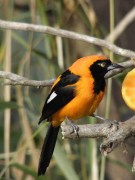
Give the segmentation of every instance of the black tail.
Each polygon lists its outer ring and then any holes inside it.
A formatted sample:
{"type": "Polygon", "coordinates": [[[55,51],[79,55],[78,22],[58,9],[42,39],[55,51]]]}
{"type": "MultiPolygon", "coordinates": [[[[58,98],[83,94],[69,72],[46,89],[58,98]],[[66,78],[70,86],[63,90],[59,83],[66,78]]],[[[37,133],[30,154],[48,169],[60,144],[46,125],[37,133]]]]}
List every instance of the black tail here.
{"type": "Polygon", "coordinates": [[[38,176],[43,175],[45,174],[46,170],[49,165],[51,159],[55,146],[57,138],[57,137],[59,130],[60,126],[56,127],[53,127],[51,124],[50,127],[48,129],[45,140],[44,139],[44,144],[43,144],[41,153],[39,162],[38,171],[38,176]]]}

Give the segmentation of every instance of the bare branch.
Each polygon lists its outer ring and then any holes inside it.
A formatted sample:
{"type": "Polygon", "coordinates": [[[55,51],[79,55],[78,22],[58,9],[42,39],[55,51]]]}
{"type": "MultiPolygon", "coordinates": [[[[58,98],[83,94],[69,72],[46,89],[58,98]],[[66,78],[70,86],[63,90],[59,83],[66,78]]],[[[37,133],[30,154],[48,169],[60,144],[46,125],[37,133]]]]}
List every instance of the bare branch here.
{"type": "MultiPolygon", "coordinates": [[[[124,122],[121,122],[118,127],[118,129],[116,128],[112,128],[108,123],[100,124],[92,124],[78,125],[78,132],[79,138],[96,138],[101,137],[105,138],[104,142],[101,145],[101,151],[105,154],[109,153],[118,145],[122,142],[123,142],[128,138],[135,135],[135,116],[132,117],[132,118],[124,122]]],[[[62,130],[62,135],[63,133],[64,138],[78,138],[77,136],[73,131],[72,127],[68,125],[63,125],[65,126],[61,126],[62,130]]]]}
{"type": "Polygon", "coordinates": [[[58,29],[47,26],[37,25],[25,23],[12,22],[8,21],[0,20],[0,28],[3,29],[10,29],[19,30],[28,31],[44,33],[53,35],[58,36],[64,37],[72,39],[84,41],[95,45],[104,47],[110,50],[115,53],[125,57],[131,58],[135,57],[135,53],[133,51],[121,48],[108,42],[108,41],[97,38],[91,36],[85,35],[78,33],[61,29],[58,29]]]}
{"type": "MultiPolygon", "coordinates": [[[[31,86],[39,88],[40,87],[47,87],[52,85],[55,79],[40,81],[34,80],[30,80],[26,78],[10,72],[0,71],[0,78],[2,78],[10,80],[9,82],[5,83],[5,85],[16,85],[31,86]]],[[[105,77],[105,78],[109,78],[117,74],[122,72],[125,69],[129,67],[132,67],[134,65],[134,61],[132,60],[128,60],[130,61],[127,61],[119,64],[121,65],[125,68],[121,69],[113,70],[107,73],[105,77]]]]}
{"type": "Polygon", "coordinates": [[[125,16],[118,24],[115,28],[113,32],[107,36],[106,40],[109,41],[110,41],[111,38],[112,40],[112,36],[114,41],[119,37],[129,24],[133,22],[135,19],[135,7],[133,7],[125,16]]]}
{"type": "Polygon", "coordinates": [[[8,79],[12,82],[6,83],[6,85],[20,85],[29,86],[33,86],[37,87],[37,88],[42,86],[44,87],[51,86],[53,84],[54,80],[55,79],[42,81],[30,80],[26,78],[10,72],[0,71],[0,78],[8,79]]]}

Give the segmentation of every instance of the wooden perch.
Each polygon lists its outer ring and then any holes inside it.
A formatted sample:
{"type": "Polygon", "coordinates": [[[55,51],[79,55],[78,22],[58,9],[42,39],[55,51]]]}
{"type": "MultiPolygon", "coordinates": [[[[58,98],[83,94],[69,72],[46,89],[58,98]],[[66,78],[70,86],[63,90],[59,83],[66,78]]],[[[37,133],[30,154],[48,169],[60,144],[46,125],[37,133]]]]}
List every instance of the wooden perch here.
{"type": "MultiPolygon", "coordinates": [[[[118,128],[114,128],[115,126],[114,127],[113,123],[111,127],[109,123],[97,124],[92,124],[78,125],[78,132],[79,138],[97,138],[101,137],[105,139],[104,140],[100,147],[101,152],[105,155],[109,153],[116,147],[121,143],[125,141],[128,138],[135,135],[135,116],[132,117],[132,118],[124,122],[120,122],[118,125],[118,128]]],[[[62,136],[63,134],[64,138],[78,138],[77,136],[73,131],[72,127],[68,125],[61,126],[62,132],[62,136]]]]}

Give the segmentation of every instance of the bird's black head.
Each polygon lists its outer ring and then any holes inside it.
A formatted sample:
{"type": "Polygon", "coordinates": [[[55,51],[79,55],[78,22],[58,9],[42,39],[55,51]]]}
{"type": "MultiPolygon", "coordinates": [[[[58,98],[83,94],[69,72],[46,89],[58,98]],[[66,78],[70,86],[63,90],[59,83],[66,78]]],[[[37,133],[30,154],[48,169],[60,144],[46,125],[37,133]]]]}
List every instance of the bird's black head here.
{"type": "Polygon", "coordinates": [[[121,66],[117,64],[113,63],[108,59],[104,59],[106,60],[98,60],[93,63],[90,67],[90,71],[94,79],[97,79],[104,78],[105,74],[109,71],[117,68],[121,68],[121,66]]]}
{"type": "Polygon", "coordinates": [[[92,77],[93,75],[94,81],[94,92],[98,94],[100,91],[104,91],[105,87],[105,81],[104,77],[107,72],[114,69],[119,68],[121,68],[121,66],[117,64],[112,63],[109,59],[105,59],[101,60],[98,60],[93,63],[90,67],[90,69],[89,67],[92,77]]]}

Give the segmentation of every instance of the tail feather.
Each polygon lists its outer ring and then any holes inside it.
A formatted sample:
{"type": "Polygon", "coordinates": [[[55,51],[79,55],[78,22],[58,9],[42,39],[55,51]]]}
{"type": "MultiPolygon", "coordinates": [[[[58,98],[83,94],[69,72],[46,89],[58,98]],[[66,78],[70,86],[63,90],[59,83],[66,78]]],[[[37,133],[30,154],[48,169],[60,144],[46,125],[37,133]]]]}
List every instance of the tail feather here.
{"type": "Polygon", "coordinates": [[[41,153],[39,162],[38,171],[38,176],[43,175],[45,174],[46,170],[49,165],[51,159],[55,146],[59,130],[60,126],[56,127],[53,127],[51,124],[47,132],[46,137],[44,141],[44,144],[43,144],[41,153]]]}

